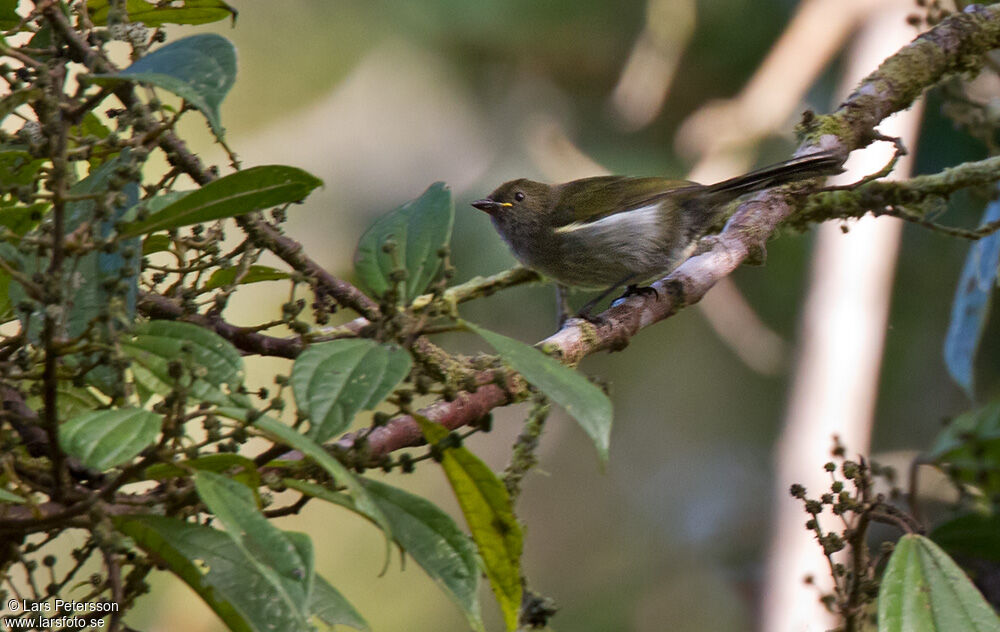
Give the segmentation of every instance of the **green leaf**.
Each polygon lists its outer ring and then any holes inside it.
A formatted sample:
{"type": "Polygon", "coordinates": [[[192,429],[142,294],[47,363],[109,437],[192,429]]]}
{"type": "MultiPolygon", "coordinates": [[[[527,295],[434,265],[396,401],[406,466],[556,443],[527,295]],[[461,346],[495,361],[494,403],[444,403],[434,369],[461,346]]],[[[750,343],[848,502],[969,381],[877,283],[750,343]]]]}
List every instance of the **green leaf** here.
{"type": "Polygon", "coordinates": [[[150,393],[155,393],[164,396],[172,390],[177,380],[172,376],[171,363],[180,362],[189,370],[181,378],[181,383],[190,387],[189,394],[192,398],[220,405],[232,405],[232,399],[219,388],[222,384],[228,384],[232,389],[243,382],[243,363],[239,352],[227,341],[210,330],[188,323],[172,321],[148,321],[135,327],[131,336],[122,339],[120,343],[122,351],[132,359],[131,370],[137,384],[150,393]]]}
{"type": "Polygon", "coordinates": [[[365,631],[370,629],[366,621],[343,596],[321,576],[317,576],[314,583],[310,604],[310,610],[314,616],[324,623],[330,626],[337,625],[346,625],[355,629],[365,631]]]}
{"type": "MultiPolygon", "coordinates": [[[[93,112],[87,111],[79,123],[70,128],[70,135],[81,138],[92,137],[100,139],[105,139],[111,134],[111,130],[101,122],[93,112]]],[[[117,149],[100,145],[90,145],[88,162],[92,171],[119,152],[117,149]]],[[[70,138],[69,148],[74,149],[85,145],[70,138]]]]}
{"type": "MultiPolygon", "coordinates": [[[[132,206],[126,211],[120,219],[123,228],[138,221],[140,214],[143,222],[171,205],[189,195],[193,191],[169,191],[147,198],[132,206]]],[[[149,235],[144,239],[144,243],[152,237],[158,237],[165,240],[168,247],[171,242],[169,235],[163,234],[159,235],[149,235]]]]}
{"type": "Polygon", "coordinates": [[[394,538],[445,591],[466,615],[471,626],[476,630],[483,630],[478,597],[479,564],[472,543],[448,515],[428,500],[375,480],[362,478],[362,483],[388,518],[393,530],[394,538]]]}
{"type": "Polygon", "coordinates": [[[1000,402],[992,402],[980,408],[962,414],[956,417],[941,431],[928,452],[930,458],[941,460],[946,460],[966,450],[971,441],[981,447],[982,443],[1000,441],[1000,402]]]}
{"type": "MultiPolygon", "coordinates": [[[[37,31],[35,31],[28,43],[27,47],[40,51],[43,51],[53,46],[53,30],[51,25],[46,20],[37,31]]],[[[65,16],[69,18],[68,6],[64,3],[58,5],[65,16]]],[[[49,53],[41,53],[45,57],[49,57],[49,53]]]]}
{"type": "Polygon", "coordinates": [[[204,380],[213,385],[227,384],[233,386],[242,383],[244,375],[243,361],[239,351],[228,341],[209,329],[185,322],[161,320],[153,320],[137,325],[127,343],[132,346],[153,351],[162,356],[171,359],[189,356],[195,365],[205,369],[204,380]]]}
{"type": "MultiPolygon", "coordinates": [[[[288,273],[268,266],[260,265],[251,265],[240,279],[238,284],[242,285],[266,281],[281,280],[291,278],[288,273]]],[[[236,279],[237,272],[239,271],[237,267],[218,269],[213,273],[202,288],[209,290],[232,285],[236,279]]]]}
{"type": "Polygon", "coordinates": [[[261,565],[262,572],[276,571],[284,581],[273,582],[293,611],[301,614],[306,608],[313,577],[313,564],[311,543],[306,551],[300,551],[286,533],[276,527],[261,514],[253,494],[246,486],[225,476],[200,469],[194,477],[196,491],[204,504],[226,528],[226,532],[240,548],[261,565]]]}
{"type": "MultiPolygon", "coordinates": [[[[0,148],[0,183],[11,188],[18,186],[34,191],[39,172],[46,161],[42,159],[34,159],[28,151],[12,147],[0,148]]],[[[46,202],[38,202],[28,205],[21,204],[14,190],[6,193],[0,193],[0,227],[4,227],[21,238],[35,227],[52,206],[46,202]]]]}
{"type": "Polygon", "coordinates": [[[989,497],[1000,492],[1000,402],[993,402],[982,407],[962,414],[954,419],[941,431],[927,454],[928,458],[940,466],[945,467],[954,478],[974,486],[989,497]]]}
{"type": "MultiPolygon", "coordinates": [[[[57,385],[57,411],[60,419],[68,419],[95,410],[101,406],[101,402],[88,389],[75,387],[66,382],[60,381],[57,385]]],[[[44,404],[41,394],[28,397],[25,403],[34,410],[43,410],[44,404]]]]}
{"type": "MultiPolygon", "coordinates": [[[[514,513],[506,487],[490,469],[470,451],[463,447],[450,447],[442,451],[441,464],[457,499],[483,562],[485,572],[500,606],[508,630],[517,630],[522,594],[521,571],[520,563],[523,546],[523,534],[514,513]]],[[[428,442],[434,446],[449,435],[449,430],[415,413],[414,417],[428,442]]]]}
{"type": "Polygon", "coordinates": [[[299,410],[307,414],[310,420],[309,436],[320,443],[345,430],[357,413],[374,407],[390,394],[396,386],[409,372],[413,361],[408,353],[395,345],[384,344],[368,339],[346,339],[311,345],[299,355],[293,366],[290,381],[299,410]]]}
{"type": "Polygon", "coordinates": [[[143,241],[142,250],[142,254],[145,255],[166,251],[170,249],[172,241],[168,235],[164,234],[154,234],[146,237],[143,241]]]}
{"type": "Polygon", "coordinates": [[[38,203],[27,206],[16,205],[12,206],[0,206],[0,226],[5,227],[17,236],[22,237],[37,226],[41,220],[51,207],[49,203],[38,203]]]}
{"type": "MultiPolygon", "coordinates": [[[[127,319],[134,318],[138,282],[139,256],[126,260],[123,253],[127,249],[138,250],[138,241],[123,239],[114,244],[110,252],[100,251],[91,252],[73,260],[71,265],[64,266],[64,276],[60,279],[47,279],[52,283],[62,283],[73,304],[63,312],[64,321],[58,324],[63,329],[59,335],[78,336],[102,313],[107,313],[110,304],[117,303],[127,319]],[[116,290],[107,286],[124,284],[124,290],[116,290]]],[[[115,171],[127,161],[127,151],[106,162],[69,189],[71,196],[85,197],[90,194],[107,192],[110,180],[115,176],[115,171]]],[[[66,209],[65,233],[70,234],[86,222],[95,222],[96,203],[89,198],[70,202],[66,209]]],[[[129,207],[137,202],[139,189],[135,181],[124,184],[125,203],[113,209],[111,216],[99,223],[99,235],[103,238],[110,236],[114,224],[129,207]]],[[[28,278],[46,270],[49,264],[47,258],[31,258],[22,270],[28,278]]],[[[16,281],[10,284],[10,299],[15,304],[27,297],[27,291],[16,281]]],[[[33,339],[37,338],[38,328],[44,317],[39,311],[32,315],[29,335],[33,339]]]]}
{"type": "Polygon", "coordinates": [[[36,102],[43,94],[41,89],[36,87],[29,87],[16,90],[5,95],[0,101],[0,123],[19,107],[27,103],[36,102]]]}
{"type": "MultiPolygon", "coordinates": [[[[5,271],[3,267],[0,267],[0,323],[4,323],[14,319],[13,306],[13,302],[10,297],[10,289],[16,285],[15,293],[20,288],[19,284],[12,283],[12,277],[5,271]]],[[[21,267],[19,263],[21,259],[20,255],[12,244],[5,242],[0,242],[0,260],[12,268],[17,269],[21,267]]]]}
{"type": "MultiPolygon", "coordinates": [[[[140,399],[144,402],[153,394],[167,396],[173,388],[176,381],[171,377],[171,362],[177,358],[169,356],[167,351],[168,347],[162,348],[152,345],[147,348],[123,342],[120,349],[132,360],[129,368],[134,378],[134,382],[140,395],[140,399]]],[[[180,383],[189,387],[189,398],[222,406],[233,405],[232,399],[218,388],[201,379],[190,379],[190,377],[182,377],[180,383]]]]}
{"type": "Polygon", "coordinates": [[[4,324],[12,321],[16,318],[8,294],[8,289],[10,281],[10,277],[0,270],[0,324],[4,324]]]}
{"type": "Polygon", "coordinates": [[[1000,620],[986,601],[965,574],[948,555],[929,539],[915,534],[907,534],[899,540],[883,575],[878,600],[878,632],[995,632],[1000,631],[1000,620]]]}
{"type": "Polygon", "coordinates": [[[104,470],[128,462],[156,440],[162,427],[162,417],[149,411],[132,408],[123,408],[85,413],[65,422],[59,429],[59,444],[66,453],[80,460],[83,464],[98,470],[104,470]]]}
{"type": "Polygon", "coordinates": [[[83,137],[91,135],[101,139],[107,138],[111,134],[111,130],[105,125],[101,121],[92,111],[87,111],[79,123],[70,128],[70,134],[83,137]]]}
{"type": "MultiPolygon", "coordinates": [[[[370,479],[360,478],[362,485],[366,488],[390,522],[394,539],[426,572],[462,610],[474,630],[484,630],[478,597],[479,571],[475,550],[467,537],[447,514],[427,500],[386,484],[370,479]]],[[[371,519],[357,508],[349,497],[312,482],[284,479],[284,485],[313,497],[343,506],[371,519]]]]}
{"type": "MultiPolygon", "coordinates": [[[[162,192],[152,197],[142,200],[141,204],[150,215],[158,213],[164,209],[182,199],[193,192],[195,190],[176,190],[172,191],[162,192]]],[[[134,221],[134,217],[130,215],[123,218],[127,221],[134,221]]]]}
{"type": "MultiPolygon", "coordinates": [[[[261,415],[252,421],[253,425],[270,436],[277,442],[297,450],[320,466],[332,477],[336,484],[344,486],[362,512],[369,516],[382,529],[386,536],[387,555],[391,544],[392,532],[390,524],[374,500],[353,474],[342,464],[334,458],[321,446],[308,437],[275,419],[266,415],[261,415]]],[[[241,421],[248,421],[247,410],[238,408],[219,408],[217,414],[241,421]]]]}
{"type": "Polygon", "coordinates": [[[231,174],[193,191],[145,219],[126,224],[122,229],[122,234],[132,236],[240,215],[282,204],[301,201],[313,190],[322,184],[321,180],[300,169],[278,165],[255,167],[231,174]]]}
{"type": "Polygon", "coordinates": [[[355,271],[359,278],[375,296],[382,296],[397,285],[391,278],[394,269],[400,267],[406,270],[406,279],[399,300],[407,304],[423,293],[431,282],[435,280],[442,268],[443,259],[438,252],[449,244],[454,219],[454,206],[450,191],[444,183],[439,182],[432,185],[418,198],[407,203],[376,221],[360,239],[355,257],[355,271]],[[389,242],[394,243],[394,253],[384,252],[383,248],[389,242]]]}
{"type": "MultiPolygon", "coordinates": [[[[119,239],[110,252],[91,253],[79,259],[74,277],[82,277],[84,281],[82,286],[76,291],[68,328],[69,335],[79,335],[113,300],[123,300],[126,317],[130,322],[135,317],[140,259],[138,255],[139,241],[135,239],[119,239]],[[127,289],[121,299],[104,286],[114,281],[127,284],[127,289]],[[124,255],[127,249],[137,253],[129,261],[124,255]]],[[[124,152],[119,156],[105,162],[85,179],[70,189],[70,194],[84,194],[106,192],[117,168],[129,157],[124,152]]],[[[110,236],[116,223],[127,209],[138,201],[139,187],[137,181],[129,181],[122,190],[125,195],[125,203],[114,209],[110,218],[101,222],[99,228],[100,237],[106,238],[110,236]]],[[[68,234],[84,223],[93,219],[96,208],[94,201],[84,201],[69,204],[68,234]]]]}
{"type": "Polygon", "coordinates": [[[974,558],[1000,562],[1000,515],[986,515],[975,513],[970,513],[941,524],[930,533],[931,539],[953,556],[974,558]]]}
{"type": "Polygon", "coordinates": [[[133,360],[130,369],[137,384],[150,393],[166,396],[178,381],[172,374],[171,364],[179,362],[188,369],[180,377],[180,383],[189,387],[189,397],[227,407],[233,405],[233,395],[228,395],[221,390],[220,385],[228,384],[231,391],[243,382],[243,363],[239,352],[227,341],[210,330],[188,323],[172,321],[151,321],[137,326],[131,336],[121,339],[121,350],[133,360]]]}
{"type": "Polygon", "coordinates": [[[2,488],[0,488],[0,503],[23,504],[27,502],[25,498],[10,491],[2,488]]]}
{"type": "Polygon", "coordinates": [[[260,475],[253,461],[243,456],[229,453],[219,453],[206,455],[173,463],[157,463],[145,469],[144,478],[158,480],[188,476],[191,470],[203,470],[226,475],[246,486],[255,493],[260,484],[260,475]]]}
{"type": "MultiPolygon", "coordinates": [[[[368,519],[374,523],[374,517],[368,514],[363,510],[359,508],[352,497],[345,493],[332,490],[319,484],[308,481],[302,481],[290,478],[286,478],[281,481],[288,488],[302,493],[311,497],[320,499],[340,506],[350,510],[368,519]]],[[[359,480],[363,481],[359,476],[359,480]]]]}
{"type": "MultiPolygon", "coordinates": [[[[944,346],[944,357],[949,374],[966,393],[970,399],[974,401],[974,358],[988,318],[990,303],[1000,263],[1000,234],[994,233],[972,244],[967,255],[953,301],[950,320],[944,346]]],[[[983,225],[1000,219],[1000,202],[994,201],[987,205],[982,220],[983,225]]]]}
{"type": "Polygon", "coordinates": [[[15,12],[18,4],[18,0],[0,0],[0,30],[8,30],[14,28],[19,24],[21,20],[20,16],[15,12]]]}
{"type": "MultiPolygon", "coordinates": [[[[33,184],[41,168],[47,161],[42,158],[36,158],[26,149],[7,147],[0,149],[0,180],[5,187],[20,186],[29,186],[33,184]]],[[[8,94],[5,99],[10,98],[8,94]]]]}
{"type": "MultiPolygon", "coordinates": [[[[317,576],[314,581],[312,594],[304,611],[296,612],[289,610],[283,596],[287,589],[276,587],[273,581],[275,573],[267,574],[225,533],[208,527],[159,516],[144,515],[114,518],[115,526],[155,559],[159,560],[193,589],[230,629],[239,632],[299,632],[309,627],[300,624],[300,620],[312,614],[324,621],[342,623],[363,631],[369,627],[348,602],[327,583],[317,576]]],[[[303,534],[286,534],[295,542],[303,534]]],[[[280,582],[295,582],[280,578],[280,582]]]]}
{"type": "Polygon", "coordinates": [[[236,50],[226,38],[216,34],[200,34],[176,40],[146,55],[116,74],[96,74],[92,76],[92,82],[102,85],[112,85],[124,82],[138,82],[163,88],[182,98],[203,113],[217,137],[221,137],[224,131],[221,124],[219,109],[222,101],[234,83],[236,74],[236,50]]]}
{"type": "Polygon", "coordinates": [[[607,462],[612,420],[612,404],[606,394],[577,371],[566,366],[535,348],[516,340],[466,322],[462,322],[466,327],[486,340],[500,355],[504,361],[549,398],[564,408],[568,414],[574,418],[593,441],[602,462],[607,462]]]}
{"type": "MultiPolygon", "coordinates": [[[[237,10],[221,0],[191,0],[175,1],[165,4],[148,2],[144,0],[126,0],[125,7],[130,22],[141,22],[150,27],[157,27],[166,24],[175,24],[196,25],[214,22],[231,17],[235,22],[237,10]]],[[[111,2],[107,0],[88,0],[87,5],[90,18],[95,25],[107,25],[111,2]]]]}

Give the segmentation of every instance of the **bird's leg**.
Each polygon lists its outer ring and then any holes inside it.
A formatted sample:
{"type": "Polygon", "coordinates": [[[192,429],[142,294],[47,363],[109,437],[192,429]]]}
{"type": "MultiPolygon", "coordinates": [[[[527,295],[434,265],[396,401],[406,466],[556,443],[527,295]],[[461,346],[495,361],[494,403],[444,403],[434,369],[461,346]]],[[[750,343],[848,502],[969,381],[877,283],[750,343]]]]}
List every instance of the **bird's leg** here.
{"type": "Polygon", "coordinates": [[[577,315],[580,318],[593,322],[593,320],[590,316],[590,311],[600,302],[620,287],[627,284],[634,279],[635,274],[630,274],[614,284],[605,290],[595,298],[584,305],[577,315]]]}
{"type": "Polygon", "coordinates": [[[640,287],[635,284],[631,284],[626,287],[625,292],[612,303],[631,297],[635,295],[647,296],[651,294],[654,296],[659,297],[658,291],[654,288],[650,286],[646,286],[640,287]]]}
{"type": "Polygon", "coordinates": [[[556,283],[555,287],[557,314],[557,325],[558,329],[562,329],[568,319],[573,316],[569,303],[569,288],[562,284],[556,283]]]}

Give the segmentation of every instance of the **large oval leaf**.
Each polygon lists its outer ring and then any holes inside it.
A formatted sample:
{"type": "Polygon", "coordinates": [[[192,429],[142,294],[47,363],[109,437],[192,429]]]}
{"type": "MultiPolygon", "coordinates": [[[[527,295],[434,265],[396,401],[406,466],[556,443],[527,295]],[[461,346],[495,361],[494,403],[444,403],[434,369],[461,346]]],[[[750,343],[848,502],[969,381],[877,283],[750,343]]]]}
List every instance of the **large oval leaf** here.
{"type": "Polygon", "coordinates": [[[594,443],[602,462],[608,459],[612,418],[612,404],[604,392],[578,372],[562,364],[533,347],[516,340],[466,322],[465,326],[482,337],[500,354],[501,358],[529,382],[562,407],[578,422],[594,443]]]}
{"type": "Polygon", "coordinates": [[[313,577],[313,559],[311,543],[306,546],[307,550],[300,550],[286,532],[276,527],[261,514],[252,491],[245,485],[223,475],[205,470],[198,470],[194,478],[196,491],[208,510],[225,526],[226,532],[233,541],[271,581],[287,607],[294,613],[303,613],[306,607],[313,577]]]}
{"type": "Polygon", "coordinates": [[[211,331],[189,323],[170,321],[151,321],[136,327],[133,335],[121,340],[121,349],[132,361],[130,368],[136,384],[144,398],[153,393],[164,396],[174,388],[178,378],[172,376],[171,364],[180,361],[188,370],[189,374],[180,378],[183,385],[187,386],[189,398],[226,406],[233,405],[233,388],[243,381],[243,363],[238,351],[227,341],[211,331]],[[231,385],[229,396],[219,388],[223,383],[231,385]]]}
{"type": "MultiPolygon", "coordinates": [[[[74,387],[65,382],[58,382],[57,387],[57,412],[60,419],[69,419],[81,414],[95,410],[101,407],[101,401],[88,390],[83,388],[74,387]]],[[[27,405],[34,410],[42,410],[44,406],[44,399],[42,394],[28,396],[26,401],[27,405]]]]}
{"type": "Polygon", "coordinates": [[[370,629],[363,617],[356,611],[351,603],[338,591],[321,576],[317,575],[314,584],[309,605],[311,614],[328,626],[346,625],[355,629],[365,631],[370,629]]]}
{"type": "MultiPolygon", "coordinates": [[[[141,22],[150,28],[169,24],[179,24],[194,25],[214,22],[231,17],[235,21],[237,10],[221,0],[178,0],[168,3],[153,3],[146,0],[125,0],[125,8],[130,22],[141,22]]],[[[104,25],[108,23],[111,0],[88,0],[87,5],[89,17],[94,25],[104,25]]]]}
{"type": "MultiPolygon", "coordinates": [[[[950,320],[944,346],[944,357],[948,371],[957,384],[962,387],[970,399],[974,401],[974,358],[988,318],[990,303],[996,281],[1000,259],[1000,233],[993,233],[972,244],[967,255],[953,301],[950,320]]],[[[982,220],[983,224],[1000,220],[1000,202],[994,201],[987,206],[982,220]]]]}
{"type": "Polygon", "coordinates": [[[130,345],[145,349],[154,350],[165,358],[178,358],[189,355],[194,362],[205,369],[204,380],[215,385],[225,384],[236,385],[243,381],[243,360],[238,350],[228,341],[209,329],[185,322],[161,320],[154,320],[137,325],[129,341],[130,345]]]}
{"type": "Polygon", "coordinates": [[[929,537],[951,555],[982,559],[1000,563],[1000,515],[986,515],[974,513],[960,516],[936,527],[929,537]]]}
{"type": "MultiPolygon", "coordinates": [[[[346,467],[329,454],[323,447],[308,437],[268,415],[261,415],[253,421],[253,425],[270,436],[279,443],[297,450],[323,468],[333,479],[336,484],[344,486],[360,510],[382,529],[386,537],[387,556],[391,545],[392,529],[386,517],[369,493],[346,467]]],[[[218,414],[241,421],[247,421],[247,409],[230,407],[217,409],[218,414]]]]}
{"type": "Polygon", "coordinates": [[[162,417],[151,412],[139,409],[126,408],[89,412],[73,418],[59,428],[59,443],[63,450],[86,465],[101,471],[121,464],[130,460],[155,441],[162,427],[162,417]]]}
{"type": "Polygon", "coordinates": [[[409,372],[412,360],[407,352],[397,346],[379,343],[368,339],[344,339],[313,345],[300,354],[293,366],[290,380],[298,407],[310,418],[309,436],[319,442],[325,441],[347,428],[353,418],[358,412],[372,408],[383,400],[409,372]]]}
{"type": "Polygon", "coordinates": [[[1000,620],[986,601],[965,574],[948,555],[929,539],[915,534],[908,534],[899,540],[883,575],[878,600],[878,631],[884,632],[1000,632],[1000,620]]]}
{"type": "MultiPolygon", "coordinates": [[[[133,240],[123,239],[116,241],[108,253],[102,250],[94,251],[72,259],[72,266],[65,266],[64,279],[48,279],[54,283],[62,283],[72,302],[69,309],[64,312],[66,332],[70,337],[81,335],[102,312],[106,313],[112,300],[122,302],[125,314],[129,320],[134,316],[140,262],[138,256],[127,260],[124,256],[125,250],[138,250],[138,243],[133,240]],[[120,282],[124,283],[124,293],[114,289],[120,282]]],[[[137,182],[131,181],[124,185],[122,192],[125,196],[125,203],[114,208],[110,217],[100,221],[95,218],[96,204],[92,198],[107,191],[110,182],[115,176],[115,171],[128,162],[127,150],[90,172],[88,176],[71,187],[70,194],[79,198],[67,204],[65,230],[68,235],[87,222],[98,223],[98,234],[103,238],[109,237],[115,224],[129,208],[138,201],[139,189],[137,182]]],[[[21,271],[29,277],[48,268],[48,258],[27,258],[21,271]]],[[[9,289],[11,303],[16,304],[28,295],[20,283],[12,282],[9,289]]],[[[43,319],[39,311],[30,317],[29,335],[34,338],[43,319]]],[[[99,367],[95,372],[100,372],[108,367],[99,367]]]]}
{"type": "Polygon", "coordinates": [[[428,500],[375,480],[361,478],[362,483],[388,518],[392,526],[394,538],[443,589],[464,612],[474,629],[483,630],[478,597],[478,590],[480,570],[473,544],[448,515],[428,500]]]}
{"type": "Polygon", "coordinates": [[[116,74],[96,74],[91,77],[94,83],[109,85],[129,81],[152,85],[163,88],[186,100],[205,116],[215,134],[221,138],[223,131],[219,110],[222,101],[234,83],[236,74],[236,50],[226,38],[216,34],[201,34],[180,39],[151,52],[116,74]]]}
{"type": "Polygon", "coordinates": [[[191,192],[142,220],[129,223],[122,228],[122,235],[133,236],[240,215],[282,204],[301,201],[313,190],[322,184],[321,180],[298,168],[279,165],[254,167],[228,175],[191,192]]]}
{"type": "Polygon", "coordinates": [[[423,293],[441,270],[443,260],[438,251],[448,246],[454,218],[454,206],[450,191],[444,183],[439,182],[432,185],[418,198],[407,203],[376,221],[360,240],[355,257],[355,270],[359,278],[375,296],[381,296],[398,283],[391,280],[396,267],[405,270],[406,279],[398,284],[403,288],[398,300],[407,304],[423,293]],[[384,246],[391,242],[394,252],[384,252],[384,246]]]}
{"type": "MultiPolygon", "coordinates": [[[[367,631],[368,625],[347,600],[321,577],[316,576],[306,609],[292,613],[283,607],[282,588],[278,585],[225,533],[211,528],[166,517],[147,515],[114,518],[116,527],[145,551],[165,565],[192,588],[231,630],[239,632],[298,632],[309,627],[296,627],[313,615],[330,625],[341,624],[367,631]]],[[[303,534],[287,534],[295,543],[303,534]]],[[[301,551],[307,547],[297,546],[301,551]]]]}
{"type": "MultiPolygon", "coordinates": [[[[442,451],[441,464],[465,518],[482,560],[485,573],[501,608],[506,626],[509,631],[517,629],[523,589],[521,579],[521,557],[523,546],[523,535],[505,486],[486,464],[465,447],[450,447],[442,451]]],[[[419,415],[413,415],[429,444],[435,445],[450,434],[446,428],[419,415]]]]}
{"type": "MultiPolygon", "coordinates": [[[[484,630],[478,597],[479,571],[475,550],[468,538],[445,512],[429,501],[400,489],[371,479],[361,478],[361,482],[375,501],[391,524],[394,539],[425,571],[463,611],[473,629],[479,631],[484,630]]],[[[370,519],[365,513],[359,510],[351,497],[311,482],[285,479],[286,486],[313,497],[346,507],[370,519]]]]}

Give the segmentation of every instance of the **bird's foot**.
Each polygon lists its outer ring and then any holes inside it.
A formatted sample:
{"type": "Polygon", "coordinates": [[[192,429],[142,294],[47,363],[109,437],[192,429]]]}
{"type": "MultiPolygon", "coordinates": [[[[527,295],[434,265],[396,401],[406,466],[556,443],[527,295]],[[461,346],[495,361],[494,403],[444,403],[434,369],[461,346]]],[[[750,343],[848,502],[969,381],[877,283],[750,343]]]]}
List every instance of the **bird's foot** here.
{"type": "Polygon", "coordinates": [[[581,319],[593,325],[598,325],[604,323],[605,319],[599,314],[591,314],[592,310],[596,306],[596,302],[592,301],[584,306],[580,311],[575,314],[575,318],[581,319]]]}
{"type": "Polygon", "coordinates": [[[614,306],[632,296],[638,295],[643,296],[648,296],[652,295],[659,299],[659,294],[657,290],[650,286],[644,286],[640,287],[634,284],[627,286],[625,292],[619,297],[613,301],[611,305],[614,306]]]}

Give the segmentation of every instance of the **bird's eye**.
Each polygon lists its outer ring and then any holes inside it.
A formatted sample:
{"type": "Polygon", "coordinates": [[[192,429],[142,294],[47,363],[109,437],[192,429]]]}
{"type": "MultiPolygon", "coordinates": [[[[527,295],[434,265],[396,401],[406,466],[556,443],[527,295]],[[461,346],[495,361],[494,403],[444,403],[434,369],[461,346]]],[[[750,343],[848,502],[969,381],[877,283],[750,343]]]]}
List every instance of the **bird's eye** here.
{"type": "Polygon", "coordinates": [[[524,192],[518,191],[514,194],[514,199],[519,202],[524,200],[525,196],[524,192]]]}

